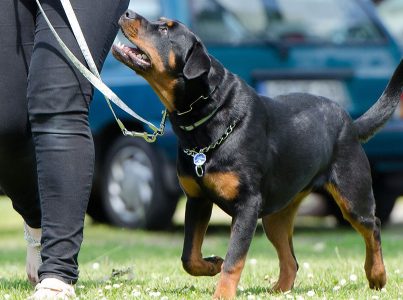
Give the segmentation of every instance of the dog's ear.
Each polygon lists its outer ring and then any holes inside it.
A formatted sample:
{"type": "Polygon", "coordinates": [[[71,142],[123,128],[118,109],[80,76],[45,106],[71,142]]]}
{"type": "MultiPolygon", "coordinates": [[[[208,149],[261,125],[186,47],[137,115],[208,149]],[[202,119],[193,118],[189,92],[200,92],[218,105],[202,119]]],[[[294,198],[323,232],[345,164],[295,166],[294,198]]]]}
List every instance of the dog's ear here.
{"type": "Polygon", "coordinates": [[[203,45],[198,41],[196,41],[191,50],[183,70],[183,73],[186,79],[190,80],[198,77],[209,71],[211,67],[211,61],[203,45]]]}

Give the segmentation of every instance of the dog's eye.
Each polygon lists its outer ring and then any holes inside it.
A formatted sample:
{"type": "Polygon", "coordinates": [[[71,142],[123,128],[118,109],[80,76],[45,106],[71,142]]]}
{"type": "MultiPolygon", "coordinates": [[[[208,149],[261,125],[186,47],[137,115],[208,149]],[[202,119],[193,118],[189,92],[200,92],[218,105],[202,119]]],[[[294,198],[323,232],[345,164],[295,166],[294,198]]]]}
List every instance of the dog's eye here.
{"type": "Polygon", "coordinates": [[[168,28],[165,26],[160,26],[159,29],[160,33],[165,34],[169,33],[168,32],[168,28]]]}

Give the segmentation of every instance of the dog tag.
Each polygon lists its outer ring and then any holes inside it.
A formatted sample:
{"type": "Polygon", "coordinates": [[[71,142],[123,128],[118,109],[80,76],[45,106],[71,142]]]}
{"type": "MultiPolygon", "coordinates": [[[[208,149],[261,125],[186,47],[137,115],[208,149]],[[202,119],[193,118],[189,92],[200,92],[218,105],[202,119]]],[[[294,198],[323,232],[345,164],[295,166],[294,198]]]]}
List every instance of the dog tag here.
{"type": "Polygon", "coordinates": [[[204,173],[203,168],[203,166],[206,161],[206,155],[203,153],[197,153],[197,154],[193,156],[193,160],[195,167],[195,171],[198,176],[198,177],[202,177],[204,173]]]}
{"type": "Polygon", "coordinates": [[[194,155],[193,160],[195,166],[202,166],[206,161],[206,155],[203,153],[196,153],[198,154],[194,155]]]}

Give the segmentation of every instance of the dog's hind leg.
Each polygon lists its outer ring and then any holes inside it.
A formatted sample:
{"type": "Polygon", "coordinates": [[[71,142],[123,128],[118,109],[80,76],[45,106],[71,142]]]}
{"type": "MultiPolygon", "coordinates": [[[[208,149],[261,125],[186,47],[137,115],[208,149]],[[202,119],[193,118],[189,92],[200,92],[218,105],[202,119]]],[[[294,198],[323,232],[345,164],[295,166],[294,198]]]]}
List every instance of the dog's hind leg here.
{"type": "Polygon", "coordinates": [[[185,223],[185,236],[182,257],[182,263],[185,270],[190,274],[194,276],[213,276],[220,272],[223,259],[219,257],[213,257],[203,258],[202,255],[201,249],[205,233],[206,232],[211,215],[213,203],[201,198],[188,198],[186,206],[185,223]]]}
{"type": "Polygon", "coordinates": [[[262,218],[262,222],[266,235],[276,249],[279,260],[280,272],[278,280],[272,288],[274,292],[284,292],[292,289],[298,268],[298,264],[294,253],[292,237],[294,226],[294,219],[299,206],[302,200],[309,192],[305,192],[297,195],[293,201],[288,206],[282,210],[273,214],[268,215],[262,218]]]}
{"type": "Polygon", "coordinates": [[[369,164],[362,148],[359,146],[348,149],[349,159],[337,158],[333,164],[331,176],[329,181],[325,186],[326,190],[331,194],[340,208],[345,219],[363,236],[366,246],[365,272],[371,289],[382,289],[386,283],[386,273],[383,261],[381,245],[380,230],[380,223],[379,219],[375,217],[375,202],[371,186],[372,182],[369,164]]]}

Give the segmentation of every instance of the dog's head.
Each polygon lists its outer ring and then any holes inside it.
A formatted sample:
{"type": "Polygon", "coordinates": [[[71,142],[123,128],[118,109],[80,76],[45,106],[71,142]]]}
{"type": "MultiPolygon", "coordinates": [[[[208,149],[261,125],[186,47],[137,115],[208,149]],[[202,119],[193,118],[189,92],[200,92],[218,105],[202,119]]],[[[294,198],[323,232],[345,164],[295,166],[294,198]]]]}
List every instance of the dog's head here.
{"type": "Polygon", "coordinates": [[[135,46],[124,45],[118,44],[113,46],[112,52],[116,59],[120,61],[132,69],[147,80],[156,92],[169,111],[175,110],[175,99],[177,92],[184,89],[187,82],[196,80],[208,73],[211,67],[211,62],[209,57],[205,48],[197,36],[190,31],[185,25],[177,21],[161,18],[157,21],[151,22],[139,15],[129,10],[120,18],[119,23],[124,34],[135,46]]]}

